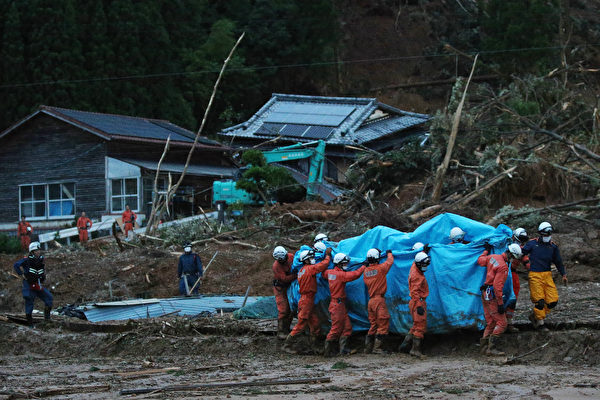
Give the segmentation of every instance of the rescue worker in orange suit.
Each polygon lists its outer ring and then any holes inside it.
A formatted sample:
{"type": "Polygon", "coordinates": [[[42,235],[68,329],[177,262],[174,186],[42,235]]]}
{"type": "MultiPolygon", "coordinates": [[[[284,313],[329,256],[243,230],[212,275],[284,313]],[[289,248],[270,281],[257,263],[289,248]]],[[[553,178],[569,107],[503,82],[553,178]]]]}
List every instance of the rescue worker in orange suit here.
{"type": "Polygon", "coordinates": [[[31,242],[31,238],[33,231],[31,224],[26,221],[26,217],[22,215],[21,220],[18,224],[17,233],[21,243],[22,250],[27,251],[31,242]]]}
{"type": "Polygon", "coordinates": [[[507,250],[502,254],[490,254],[494,248],[488,243],[484,243],[485,249],[477,261],[479,265],[486,268],[486,276],[484,284],[480,288],[482,292],[482,300],[486,325],[483,336],[480,340],[481,352],[487,355],[499,356],[506,354],[498,349],[498,341],[501,334],[506,330],[507,322],[503,297],[503,291],[504,285],[508,276],[508,263],[513,260],[522,258],[522,252],[520,246],[514,243],[509,245],[507,250]]]}
{"type": "Polygon", "coordinates": [[[88,241],[88,231],[91,227],[92,225],[92,221],[88,218],[86,217],[86,213],[82,212],[80,217],[78,218],[77,225],[78,230],[79,234],[79,242],[84,243],[88,241]]]}
{"type": "Polygon", "coordinates": [[[282,349],[287,352],[296,355],[299,351],[295,348],[297,343],[297,336],[309,327],[310,335],[310,340],[313,351],[319,352],[316,346],[319,333],[320,333],[320,322],[317,316],[314,312],[314,301],[317,290],[317,282],[316,275],[326,270],[331,260],[332,248],[327,248],[325,252],[325,257],[320,263],[315,263],[315,252],[312,250],[305,250],[300,253],[300,260],[303,264],[298,274],[298,278],[300,298],[298,305],[298,322],[290,333],[286,338],[282,349]]]}
{"type": "MultiPolygon", "coordinates": [[[[521,264],[525,269],[529,269],[529,256],[523,255],[521,259],[515,259],[510,264],[512,279],[513,290],[516,298],[515,302],[507,304],[506,310],[507,326],[506,332],[513,333],[519,332],[518,328],[513,325],[512,320],[513,319],[520,290],[520,283],[517,269],[521,264]]],[[[524,228],[516,228],[513,234],[513,242],[519,245],[522,249],[529,239],[527,233],[524,228]]]]}
{"type": "Polygon", "coordinates": [[[32,242],[28,247],[29,252],[28,256],[16,262],[13,267],[16,273],[24,278],[22,286],[22,294],[25,301],[25,311],[27,322],[30,326],[33,325],[33,320],[32,315],[35,297],[39,297],[45,304],[44,315],[45,320],[50,320],[50,314],[53,304],[53,296],[46,288],[42,286],[46,278],[44,257],[41,255],[40,242],[32,242]]]}
{"type": "Polygon", "coordinates": [[[422,340],[426,331],[427,321],[427,312],[426,299],[429,294],[428,284],[424,274],[430,263],[430,258],[427,252],[430,246],[426,245],[422,251],[417,253],[409,273],[408,283],[411,300],[409,302],[409,308],[413,321],[413,326],[409,331],[400,347],[400,352],[407,352],[412,343],[410,355],[420,358],[424,357],[421,351],[422,340]]]}
{"type": "Polygon", "coordinates": [[[466,234],[460,227],[455,227],[451,229],[449,237],[450,237],[451,243],[449,244],[458,244],[456,243],[468,244],[471,242],[464,239],[464,238],[466,234]]]}
{"type": "Polygon", "coordinates": [[[348,340],[352,333],[352,325],[346,307],[346,296],[345,287],[347,282],[353,281],[359,278],[365,269],[365,265],[354,271],[348,271],[348,265],[351,259],[343,253],[337,253],[333,259],[334,268],[326,270],[323,274],[323,278],[328,280],[330,292],[330,300],[329,311],[331,319],[331,328],[326,338],[324,353],[325,356],[331,356],[333,352],[337,353],[336,348],[339,340],[339,354],[349,354],[348,340]]]}
{"type": "Polygon", "coordinates": [[[369,296],[368,307],[368,316],[370,324],[370,328],[365,339],[365,353],[369,354],[372,353],[378,354],[382,352],[382,347],[389,333],[389,322],[390,316],[385,299],[385,294],[387,290],[387,280],[386,276],[394,262],[394,257],[391,250],[386,250],[386,260],[380,264],[380,253],[378,249],[370,249],[367,253],[367,260],[368,264],[365,270],[363,277],[369,296]]]}
{"type": "Polygon", "coordinates": [[[529,256],[530,265],[529,276],[530,297],[534,305],[533,310],[529,317],[535,329],[548,330],[544,325],[544,320],[553,308],[555,308],[559,299],[558,293],[552,277],[551,264],[555,265],[562,277],[563,284],[567,284],[567,277],[565,268],[557,245],[551,241],[551,236],[553,229],[550,223],[546,222],[542,222],[538,228],[539,237],[526,243],[523,249],[523,253],[529,256]]]}
{"type": "Polygon", "coordinates": [[[124,226],[124,234],[126,238],[128,237],[128,233],[129,231],[133,231],[136,218],[137,218],[136,214],[131,210],[130,211],[130,207],[127,203],[126,208],[126,209],[122,214],[122,219],[124,226]]]}
{"type": "Polygon", "coordinates": [[[273,287],[278,313],[278,331],[277,338],[284,340],[290,331],[290,327],[293,317],[290,308],[287,295],[287,290],[291,283],[297,279],[297,274],[292,272],[291,268],[294,258],[294,254],[287,252],[285,248],[281,246],[277,246],[272,253],[275,260],[272,267],[273,273],[273,287]]]}

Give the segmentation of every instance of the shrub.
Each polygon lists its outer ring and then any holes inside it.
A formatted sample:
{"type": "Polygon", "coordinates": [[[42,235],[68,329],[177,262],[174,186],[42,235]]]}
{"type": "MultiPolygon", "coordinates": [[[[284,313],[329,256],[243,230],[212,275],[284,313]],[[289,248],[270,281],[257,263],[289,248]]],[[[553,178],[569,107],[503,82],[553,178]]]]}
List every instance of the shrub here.
{"type": "Polygon", "coordinates": [[[19,239],[15,237],[4,234],[0,234],[0,253],[12,254],[21,253],[21,247],[19,239]]]}

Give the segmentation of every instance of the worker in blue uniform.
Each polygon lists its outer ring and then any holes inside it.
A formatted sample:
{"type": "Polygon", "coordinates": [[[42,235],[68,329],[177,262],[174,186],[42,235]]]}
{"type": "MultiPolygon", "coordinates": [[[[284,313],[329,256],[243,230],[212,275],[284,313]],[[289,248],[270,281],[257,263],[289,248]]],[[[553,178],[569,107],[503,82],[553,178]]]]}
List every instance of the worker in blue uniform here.
{"type": "Polygon", "coordinates": [[[25,312],[28,325],[33,325],[33,320],[32,315],[35,297],[39,297],[45,304],[44,314],[45,320],[50,320],[50,314],[53,304],[53,297],[47,288],[42,286],[46,278],[44,257],[41,253],[39,242],[32,242],[29,246],[29,254],[24,258],[16,262],[13,267],[16,273],[24,278],[22,285],[22,294],[25,301],[25,312]]]}
{"type": "Polygon", "coordinates": [[[196,283],[203,274],[203,268],[201,259],[199,255],[192,252],[192,248],[191,243],[187,242],[183,245],[184,250],[184,254],[180,256],[178,266],[179,288],[180,295],[198,294],[199,287],[200,285],[196,283]]]}
{"type": "Polygon", "coordinates": [[[567,275],[558,246],[550,239],[553,232],[553,228],[549,222],[542,222],[538,228],[539,238],[528,241],[523,247],[522,252],[529,256],[530,265],[529,274],[529,280],[530,296],[531,300],[534,305],[533,310],[529,317],[535,329],[547,331],[548,330],[544,325],[544,320],[550,312],[557,305],[559,298],[558,292],[553,279],[551,269],[551,264],[554,264],[562,277],[562,281],[567,284],[567,275]]]}

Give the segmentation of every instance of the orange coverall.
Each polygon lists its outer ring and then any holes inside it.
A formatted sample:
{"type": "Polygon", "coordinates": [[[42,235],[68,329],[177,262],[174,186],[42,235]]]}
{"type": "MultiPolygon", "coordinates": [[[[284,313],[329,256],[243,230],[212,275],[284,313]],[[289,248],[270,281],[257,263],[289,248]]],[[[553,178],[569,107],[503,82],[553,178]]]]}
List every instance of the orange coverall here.
{"type": "Polygon", "coordinates": [[[31,235],[33,231],[32,227],[28,222],[24,221],[19,221],[18,226],[17,233],[19,237],[21,242],[21,246],[23,250],[28,251],[29,249],[29,245],[31,242],[31,235]],[[27,228],[31,228],[28,232],[27,228]]]}
{"type": "MultiPolygon", "coordinates": [[[[512,260],[510,264],[510,268],[512,273],[512,279],[513,289],[515,296],[518,302],[518,297],[520,290],[520,283],[517,271],[518,266],[521,265],[526,269],[529,269],[529,255],[523,255],[521,260],[516,259],[512,260]]],[[[515,307],[507,308],[506,311],[506,316],[508,320],[514,317],[515,308],[517,307],[515,302],[515,307]]],[[[524,247],[524,243],[520,245],[522,249],[524,247]]]]}
{"type": "Polygon", "coordinates": [[[370,324],[368,335],[387,335],[389,332],[389,321],[390,317],[384,297],[387,290],[387,281],[386,276],[392,265],[395,257],[389,253],[385,262],[378,264],[370,264],[365,270],[363,279],[369,293],[368,312],[368,316],[370,324]]]}
{"type": "Polygon", "coordinates": [[[328,270],[323,273],[323,277],[328,280],[331,296],[329,308],[331,319],[331,328],[325,340],[337,340],[342,336],[349,337],[352,333],[352,326],[346,308],[346,302],[345,284],[359,278],[365,269],[364,265],[357,270],[353,271],[345,271],[338,267],[328,270]]]}
{"type": "Polygon", "coordinates": [[[483,336],[485,338],[491,334],[495,335],[499,335],[505,331],[507,326],[506,313],[498,314],[498,306],[503,306],[503,300],[502,296],[503,288],[507,278],[508,272],[507,258],[506,254],[498,254],[488,255],[488,251],[484,250],[482,254],[478,259],[478,264],[487,268],[485,284],[488,288],[482,291],[482,299],[485,319],[487,324],[483,336]]]}
{"type": "Polygon", "coordinates": [[[87,217],[79,217],[77,222],[77,226],[79,234],[79,238],[80,242],[87,242],[88,240],[88,231],[91,227],[92,225],[92,221],[87,217]]]}
{"type": "Polygon", "coordinates": [[[321,272],[325,271],[330,263],[331,257],[327,254],[322,261],[316,264],[309,264],[302,267],[298,274],[299,291],[301,295],[298,306],[298,322],[290,333],[291,336],[295,336],[304,331],[308,325],[311,335],[318,335],[320,332],[320,326],[319,319],[313,311],[314,307],[314,299],[317,289],[317,284],[316,275],[321,272]]]}
{"type": "Polygon", "coordinates": [[[128,232],[133,230],[136,217],[135,213],[134,212],[130,210],[125,210],[122,215],[122,219],[124,226],[124,234],[126,238],[128,236],[128,232]]]}
{"type": "Polygon", "coordinates": [[[427,316],[426,299],[429,293],[428,284],[423,272],[422,273],[413,261],[409,276],[408,282],[411,300],[409,302],[409,309],[413,318],[413,325],[409,332],[411,334],[416,338],[423,339],[427,323],[427,316]],[[423,315],[419,315],[417,310],[420,306],[424,310],[423,315]]]}
{"type": "Polygon", "coordinates": [[[283,264],[278,261],[274,262],[272,267],[274,280],[273,283],[273,290],[278,311],[278,320],[287,320],[291,322],[291,312],[287,295],[287,289],[291,283],[297,278],[297,274],[291,272],[291,268],[294,258],[294,254],[288,253],[286,262],[283,264]]]}

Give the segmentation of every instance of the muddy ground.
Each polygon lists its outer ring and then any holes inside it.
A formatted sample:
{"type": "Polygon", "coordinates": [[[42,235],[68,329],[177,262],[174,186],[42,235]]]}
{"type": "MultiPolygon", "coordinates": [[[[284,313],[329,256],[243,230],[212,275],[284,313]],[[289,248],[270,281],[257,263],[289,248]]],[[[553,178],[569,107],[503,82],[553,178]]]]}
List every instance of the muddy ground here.
{"type": "MultiPolygon", "coordinates": [[[[313,355],[289,355],[280,351],[281,342],[274,337],[275,321],[235,321],[227,314],[210,318],[167,318],[134,322],[122,333],[77,332],[66,321],[66,317],[59,317],[51,324],[39,323],[34,330],[11,322],[0,322],[0,399],[32,397],[86,399],[126,397],[147,398],[299,398],[413,398],[417,399],[454,398],[522,398],[527,399],[600,398],[600,254],[597,250],[599,243],[597,230],[580,230],[554,235],[561,247],[570,280],[569,286],[558,285],[561,298],[558,307],[547,321],[552,330],[547,334],[533,331],[527,319],[530,304],[525,274],[521,274],[522,288],[515,320],[521,332],[503,337],[508,356],[491,359],[480,355],[478,345],[479,332],[463,331],[445,335],[427,335],[425,342],[426,360],[418,360],[396,352],[389,355],[354,355],[328,359],[313,355]],[[159,391],[149,394],[119,396],[122,389],[255,381],[269,379],[301,379],[329,377],[331,382],[316,383],[226,387],[179,391],[159,391]],[[536,350],[508,365],[507,359],[536,350]]],[[[177,296],[176,263],[179,249],[158,247],[132,248],[120,253],[112,239],[93,241],[87,248],[74,251],[64,248],[47,251],[48,285],[53,287],[56,305],[109,300],[109,280],[116,298],[177,296]]],[[[196,248],[206,265],[215,252],[220,251],[208,271],[201,293],[242,294],[252,285],[251,295],[271,295],[270,251],[274,240],[292,249],[314,236],[314,225],[305,232],[292,231],[275,238],[266,232],[229,239],[250,243],[258,248],[209,242],[196,248]]],[[[18,255],[0,255],[0,312],[22,313],[23,303],[20,293],[20,281],[9,273],[18,255]]],[[[360,353],[364,335],[355,334],[351,345],[360,353]]],[[[395,349],[402,337],[391,337],[391,351],[395,349]]],[[[340,231],[332,235],[334,239],[351,236],[340,231]]]]}
{"type": "MultiPolygon", "coordinates": [[[[281,342],[274,337],[275,321],[237,321],[227,315],[210,318],[167,318],[133,323],[133,330],[123,333],[74,332],[64,328],[64,318],[50,324],[40,323],[33,329],[12,323],[0,323],[0,398],[21,398],[34,394],[35,389],[47,391],[36,395],[50,398],[91,399],[124,397],[169,399],[205,396],[209,398],[352,398],[479,399],[483,398],[564,399],[600,398],[600,283],[582,282],[559,287],[561,299],[557,310],[548,320],[551,333],[534,332],[527,320],[528,290],[525,282],[515,320],[521,332],[504,336],[503,345],[507,352],[507,357],[490,358],[479,354],[478,332],[466,331],[451,334],[426,336],[424,350],[427,359],[419,360],[396,352],[386,355],[365,355],[360,352],[364,336],[356,333],[351,344],[358,352],[350,356],[329,358],[312,355],[289,355],[280,351],[281,342]],[[147,394],[120,396],[120,391],[124,389],[288,379],[323,378],[331,378],[330,382],[294,385],[290,384],[155,392],[147,394]],[[71,394],[47,396],[52,388],[70,388],[71,394]],[[547,343],[545,347],[508,364],[507,361],[547,343]]],[[[401,338],[393,336],[390,350],[395,349],[401,338]]]]}

